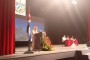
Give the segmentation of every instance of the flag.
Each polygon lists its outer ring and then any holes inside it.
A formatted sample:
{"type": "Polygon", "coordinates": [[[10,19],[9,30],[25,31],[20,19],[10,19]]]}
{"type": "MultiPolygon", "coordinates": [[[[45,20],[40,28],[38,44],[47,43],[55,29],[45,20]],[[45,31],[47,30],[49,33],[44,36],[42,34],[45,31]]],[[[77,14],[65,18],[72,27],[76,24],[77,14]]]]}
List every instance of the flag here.
{"type": "Polygon", "coordinates": [[[27,28],[27,34],[28,32],[30,42],[32,42],[32,38],[31,27],[31,20],[30,11],[28,11],[27,18],[28,23],[27,28]]]}
{"type": "Polygon", "coordinates": [[[28,11],[27,19],[28,21],[32,19],[31,18],[30,11],[28,11]]]}

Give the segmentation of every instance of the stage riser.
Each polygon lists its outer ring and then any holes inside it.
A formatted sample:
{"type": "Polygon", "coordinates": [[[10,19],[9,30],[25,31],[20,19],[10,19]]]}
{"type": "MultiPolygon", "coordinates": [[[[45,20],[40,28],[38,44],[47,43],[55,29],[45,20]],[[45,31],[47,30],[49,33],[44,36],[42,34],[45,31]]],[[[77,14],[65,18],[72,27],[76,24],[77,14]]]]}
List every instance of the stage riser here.
{"type": "Polygon", "coordinates": [[[89,60],[90,58],[90,49],[88,50],[82,51],[83,56],[84,55],[88,55],[89,60]]]}
{"type": "Polygon", "coordinates": [[[90,53],[90,50],[84,50],[83,49],[82,54],[85,54],[90,53]]]}
{"type": "Polygon", "coordinates": [[[56,60],[65,58],[74,57],[75,52],[74,51],[72,52],[66,52],[58,53],[46,54],[34,56],[22,57],[17,58],[13,58],[9,59],[11,58],[7,59],[3,59],[6,60],[56,60]]]}
{"type": "MultiPolygon", "coordinates": [[[[87,55],[88,52],[89,54],[90,51],[86,45],[87,44],[81,44],[76,47],[75,48],[71,47],[66,47],[62,45],[54,45],[54,47],[55,51],[34,51],[34,54],[24,54],[24,51],[25,53],[28,49],[28,47],[16,47],[16,51],[15,54],[11,55],[0,56],[0,60],[4,60],[2,59],[7,60],[56,60],[65,59],[69,58],[67,59],[71,58],[70,59],[74,57],[75,55],[75,51],[77,50],[82,51],[82,55],[87,55]]],[[[90,55],[88,55],[88,56],[89,56],[90,55]]]]}

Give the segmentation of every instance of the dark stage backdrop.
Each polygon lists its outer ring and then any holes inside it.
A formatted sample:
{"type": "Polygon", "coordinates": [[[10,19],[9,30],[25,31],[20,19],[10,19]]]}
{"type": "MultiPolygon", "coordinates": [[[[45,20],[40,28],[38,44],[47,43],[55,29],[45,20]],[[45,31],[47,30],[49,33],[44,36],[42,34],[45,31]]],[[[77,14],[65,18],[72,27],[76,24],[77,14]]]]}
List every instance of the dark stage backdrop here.
{"type": "Polygon", "coordinates": [[[59,11],[56,9],[52,9],[52,11],[50,13],[53,15],[49,16],[48,21],[47,19],[45,25],[46,23],[46,29],[48,36],[50,36],[51,39],[54,44],[62,44],[62,37],[64,34],[69,36],[69,37],[73,36],[79,40],[77,41],[81,44],[82,43],[87,43],[88,39],[87,35],[89,34],[87,34],[88,32],[87,28],[88,30],[87,26],[88,28],[88,24],[87,20],[88,22],[88,17],[86,11],[87,11],[87,7],[86,9],[85,5],[75,5],[77,6],[70,5],[68,9],[68,7],[64,5],[65,6],[62,5],[59,7],[63,9],[59,9],[59,11]]]}
{"type": "Polygon", "coordinates": [[[64,34],[69,36],[69,37],[73,36],[78,39],[79,43],[87,43],[88,39],[87,38],[87,19],[83,20],[85,19],[81,20],[83,21],[83,23],[78,19],[77,19],[73,22],[69,19],[64,20],[62,19],[61,19],[57,21],[55,20],[50,20],[50,22],[45,23],[47,24],[46,27],[47,25],[46,29],[48,36],[50,36],[51,39],[54,44],[62,44],[62,37],[64,34]]]}

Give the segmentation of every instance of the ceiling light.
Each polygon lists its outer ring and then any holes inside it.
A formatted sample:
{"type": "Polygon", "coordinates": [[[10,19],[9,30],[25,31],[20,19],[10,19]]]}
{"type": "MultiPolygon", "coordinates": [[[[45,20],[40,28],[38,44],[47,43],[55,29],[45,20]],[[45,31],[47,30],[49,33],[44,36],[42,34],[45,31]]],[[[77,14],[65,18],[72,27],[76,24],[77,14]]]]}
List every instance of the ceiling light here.
{"type": "Polygon", "coordinates": [[[72,0],[72,2],[75,6],[77,4],[76,0],[72,0]]]}

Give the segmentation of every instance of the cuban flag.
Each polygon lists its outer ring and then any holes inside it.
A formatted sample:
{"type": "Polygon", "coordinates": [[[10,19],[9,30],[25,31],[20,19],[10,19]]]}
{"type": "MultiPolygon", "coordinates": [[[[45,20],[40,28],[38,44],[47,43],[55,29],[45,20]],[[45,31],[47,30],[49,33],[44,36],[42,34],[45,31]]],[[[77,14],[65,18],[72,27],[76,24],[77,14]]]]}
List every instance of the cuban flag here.
{"type": "Polygon", "coordinates": [[[32,38],[31,27],[30,29],[31,25],[31,19],[30,12],[28,12],[27,19],[28,20],[27,31],[29,41],[32,42],[32,38]]]}

